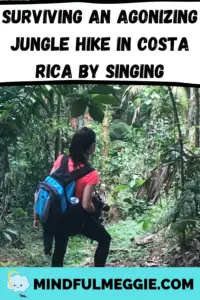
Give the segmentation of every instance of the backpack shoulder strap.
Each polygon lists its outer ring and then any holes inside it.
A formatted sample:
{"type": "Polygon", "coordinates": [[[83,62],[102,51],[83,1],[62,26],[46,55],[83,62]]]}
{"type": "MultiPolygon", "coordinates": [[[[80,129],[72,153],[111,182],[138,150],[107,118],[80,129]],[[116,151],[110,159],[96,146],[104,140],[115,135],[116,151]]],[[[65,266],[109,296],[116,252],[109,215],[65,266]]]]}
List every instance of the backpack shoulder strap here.
{"type": "Polygon", "coordinates": [[[95,170],[94,168],[89,165],[87,165],[75,171],[69,173],[72,175],[72,176],[74,180],[75,181],[87,175],[95,170]]]}
{"type": "Polygon", "coordinates": [[[69,172],[71,175],[74,181],[75,181],[81,178],[94,171],[95,169],[89,164],[85,166],[80,168],[80,169],[70,172],[69,171],[68,164],[69,156],[65,153],[64,152],[61,162],[60,169],[61,169],[63,173],[69,172]]]}
{"type": "Polygon", "coordinates": [[[60,169],[62,169],[65,173],[66,171],[69,172],[68,166],[68,162],[69,156],[65,153],[64,152],[61,162],[60,169]]]}

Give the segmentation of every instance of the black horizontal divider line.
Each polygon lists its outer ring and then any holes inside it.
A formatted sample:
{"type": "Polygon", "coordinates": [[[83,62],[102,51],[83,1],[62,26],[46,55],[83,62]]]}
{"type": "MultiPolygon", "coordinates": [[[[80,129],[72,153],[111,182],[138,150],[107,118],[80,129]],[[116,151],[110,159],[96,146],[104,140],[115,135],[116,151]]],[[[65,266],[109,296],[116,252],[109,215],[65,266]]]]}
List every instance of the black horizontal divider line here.
{"type": "Polygon", "coordinates": [[[158,81],[127,81],[111,80],[113,81],[107,80],[59,80],[55,81],[51,80],[52,81],[31,81],[11,82],[0,82],[0,86],[15,86],[36,85],[46,85],[67,84],[111,84],[132,85],[148,85],[153,86],[151,85],[158,86],[172,86],[193,87],[200,87],[200,84],[196,84],[190,83],[163,81],[164,82],[158,81]]]}
{"type": "Polygon", "coordinates": [[[167,2],[180,2],[178,3],[184,2],[191,3],[196,2],[200,2],[200,0],[196,0],[190,1],[186,0],[178,1],[174,0],[154,1],[130,1],[132,0],[116,1],[117,2],[110,1],[104,2],[106,1],[75,1],[57,0],[59,1],[51,0],[40,0],[26,1],[28,0],[20,1],[2,1],[0,0],[0,5],[25,5],[44,4],[50,4],[69,3],[83,3],[88,4],[86,3],[97,4],[116,4],[141,3],[150,2],[148,3],[167,2]]]}

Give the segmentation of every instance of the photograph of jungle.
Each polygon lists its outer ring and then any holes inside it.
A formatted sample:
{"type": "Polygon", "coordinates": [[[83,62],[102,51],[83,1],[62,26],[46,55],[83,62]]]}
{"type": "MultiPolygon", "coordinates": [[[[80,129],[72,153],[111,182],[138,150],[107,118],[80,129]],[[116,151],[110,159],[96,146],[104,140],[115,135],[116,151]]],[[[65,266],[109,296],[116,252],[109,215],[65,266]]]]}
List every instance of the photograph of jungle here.
{"type": "MultiPolygon", "coordinates": [[[[170,86],[107,84],[70,84],[6,86],[0,87],[0,267],[91,267],[95,266],[106,267],[200,267],[200,99],[199,88],[170,86]],[[77,173],[81,176],[74,177],[74,194],[70,196],[71,219],[68,207],[62,206],[62,212],[54,202],[55,198],[50,192],[48,183],[49,199],[45,198],[51,209],[46,211],[36,191],[39,184],[49,176],[55,179],[62,164],[65,168],[66,177],[71,172],[77,173]],[[57,219],[56,224],[47,221],[56,215],[57,219]],[[83,168],[87,173],[79,172],[83,168]]],[[[66,194],[61,200],[70,201],[66,194]]]]}

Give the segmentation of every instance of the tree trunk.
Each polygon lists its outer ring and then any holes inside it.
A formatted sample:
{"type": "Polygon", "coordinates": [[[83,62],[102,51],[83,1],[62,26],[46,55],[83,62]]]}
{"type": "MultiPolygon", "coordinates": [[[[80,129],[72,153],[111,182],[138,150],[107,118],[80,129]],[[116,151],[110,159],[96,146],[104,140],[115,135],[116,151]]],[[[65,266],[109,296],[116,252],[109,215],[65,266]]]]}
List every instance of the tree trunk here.
{"type": "Polygon", "coordinates": [[[189,130],[190,126],[189,121],[189,115],[191,96],[191,88],[185,88],[187,93],[188,98],[189,100],[188,107],[189,108],[185,109],[185,115],[186,131],[186,136],[188,140],[189,138],[189,132],[190,134],[189,130]]]}
{"type": "Polygon", "coordinates": [[[195,127],[194,129],[195,123],[195,101],[194,88],[190,87],[190,95],[189,99],[190,99],[189,103],[188,118],[188,129],[189,135],[188,133],[188,138],[191,144],[194,144],[195,142],[195,131],[194,133],[195,127]]]}
{"type": "Polygon", "coordinates": [[[11,191],[10,176],[10,171],[8,155],[8,148],[7,141],[5,138],[4,141],[1,145],[0,143],[0,160],[1,164],[0,173],[0,182],[2,198],[1,201],[2,202],[1,206],[2,208],[0,212],[0,220],[3,220],[1,221],[6,222],[4,215],[6,211],[7,207],[9,203],[11,191]]]}
{"type": "MultiPolygon", "coordinates": [[[[168,87],[169,92],[171,100],[173,105],[173,109],[175,121],[177,128],[179,137],[178,137],[180,148],[180,167],[181,179],[181,183],[182,193],[184,190],[184,158],[183,154],[184,154],[183,144],[183,140],[182,135],[181,128],[179,120],[178,112],[175,99],[173,94],[172,91],[171,87],[168,87]]],[[[180,243],[185,246],[186,241],[186,237],[185,230],[184,228],[181,233],[182,233],[182,236],[180,240],[180,243]]]]}
{"type": "Polygon", "coordinates": [[[50,166],[49,159],[51,156],[50,144],[49,143],[48,137],[47,133],[44,137],[44,146],[45,160],[46,170],[49,170],[50,166]]]}
{"type": "Polygon", "coordinates": [[[197,88],[195,88],[195,92],[196,106],[195,124],[195,147],[200,147],[200,131],[199,127],[200,123],[200,108],[199,104],[200,106],[199,99],[199,89],[197,88]]]}
{"type": "Polygon", "coordinates": [[[195,117],[194,110],[194,88],[191,87],[190,90],[190,106],[188,119],[190,128],[192,125],[193,127],[195,123],[194,122],[194,115],[195,117]]]}
{"type": "MultiPolygon", "coordinates": [[[[55,158],[56,160],[60,153],[60,142],[61,138],[60,133],[60,129],[58,128],[56,132],[55,145],[55,158]]],[[[57,97],[57,109],[56,113],[57,125],[58,126],[60,125],[61,111],[61,97],[59,94],[57,97]]]]}
{"type": "Polygon", "coordinates": [[[61,154],[63,154],[66,147],[66,143],[64,139],[62,137],[61,144],[61,154]]]}
{"type": "Polygon", "coordinates": [[[109,128],[110,118],[109,114],[108,109],[106,109],[103,122],[102,125],[102,147],[103,145],[102,155],[103,157],[107,157],[108,155],[108,151],[109,135],[109,128]]]}
{"type": "Polygon", "coordinates": [[[77,120],[77,130],[78,130],[84,127],[85,125],[84,119],[84,115],[82,115],[78,117],[77,120]]]}
{"type": "Polygon", "coordinates": [[[175,121],[177,128],[179,136],[178,138],[180,147],[180,161],[181,179],[181,184],[182,190],[184,187],[184,164],[183,153],[184,155],[183,146],[183,141],[181,129],[179,119],[178,112],[174,96],[172,92],[172,91],[171,87],[168,87],[169,92],[171,100],[173,105],[173,109],[175,120],[175,121]]]}

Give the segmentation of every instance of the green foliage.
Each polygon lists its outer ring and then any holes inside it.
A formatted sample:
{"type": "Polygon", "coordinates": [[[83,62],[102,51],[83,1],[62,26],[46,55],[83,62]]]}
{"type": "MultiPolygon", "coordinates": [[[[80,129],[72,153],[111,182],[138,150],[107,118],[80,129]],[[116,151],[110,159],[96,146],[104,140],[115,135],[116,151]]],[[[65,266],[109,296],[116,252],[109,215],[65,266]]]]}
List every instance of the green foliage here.
{"type": "Polygon", "coordinates": [[[118,121],[115,121],[110,127],[110,137],[112,141],[118,140],[127,141],[127,139],[129,136],[131,130],[130,129],[130,125],[129,127],[126,123],[118,121]]]}
{"type": "Polygon", "coordinates": [[[104,118],[104,115],[105,105],[112,105],[117,103],[117,101],[113,95],[114,91],[113,87],[105,85],[96,85],[90,89],[81,93],[72,95],[72,96],[76,100],[72,103],[71,112],[72,117],[76,118],[84,114],[87,108],[89,109],[89,113],[92,118],[96,121],[102,123],[104,118]]]}
{"type": "Polygon", "coordinates": [[[114,140],[116,141],[112,141],[112,149],[114,150],[118,150],[119,151],[121,149],[126,147],[126,142],[119,140],[114,140]]]}
{"type": "Polygon", "coordinates": [[[104,118],[104,113],[100,107],[97,106],[99,105],[91,104],[89,107],[89,113],[90,115],[94,120],[99,122],[102,123],[104,118]]]}
{"type": "MultiPolygon", "coordinates": [[[[106,85],[97,85],[95,86],[91,89],[90,89],[89,93],[92,94],[106,95],[113,94],[114,92],[114,90],[112,86],[106,85]]],[[[110,104],[112,104],[111,102],[110,104]]]]}
{"type": "Polygon", "coordinates": [[[98,104],[100,103],[109,105],[110,103],[110,105],[115,104],[117,103],[116,99],[111,95],[98,95],[92,98],[92,102],[98,104]]]}
{"type": "Polygon", "coordinates": [[[84,114],[88,104],[88,99],[83,97],[82,98],[76,101],[72,104],[71,113],[72,117],[74,118],[79,117],[79,116],[84,114]]]}
{"type": "Polygon", "coordinates": [[[198,179],[186,183],[184,192],[182,192],[174,207],[170,210],[165,220],[166,224],[164,225],[169,226],[170,223],[171,225],[172,230],[179,236],[180,236],[181,242],[181,243],[185,243],[184,236],[185,232],[189,232],[194,230],[196,227],[196,223],[199,219],[200,211],[200,196],[199,181],[199,177],[196,178],[198,179]]]}
{"type": "MultiPolygon", "coordinates": [[[[20,245],[15,246],[11,244],[4,244],[1,249],[0,258],[0,267],[14,267],[18,266],[22,267],[25,266],[38,267],[49,266],[50,260],[44,257],[42,251],[43,247],[42,242],[42,230],[36,231],[32,228],[32,219],[26,219],[26,226],[22,229],[17,221],[16,225],[20,238],[20,245]],[[21,235],[22,231],[24,235],[21,235]]],[[[119,261],[128,259],[130,264],[135,262],[136,259],[145,260],[146,250],[141,247],[134,249],[132,245],[131,238],[142,233],[141,226],[135,222],[130,220],[122,221],[115,224],[111,224],[107,226],[108,232],[112,235],[111,252],[109,256],[108,263],[114,261],[119,261]],[[125,249],[125,252],[112,251],[112,249],[119,249],[125,249]]],[[[70,238],[69,247],[64,263],[68,267],[79,267],[83,265],[88,261],[93,265],[93,254],[94,250],[97,245],[95,241],[92,245],[89,240],[78,236],[70,238]]]]}

